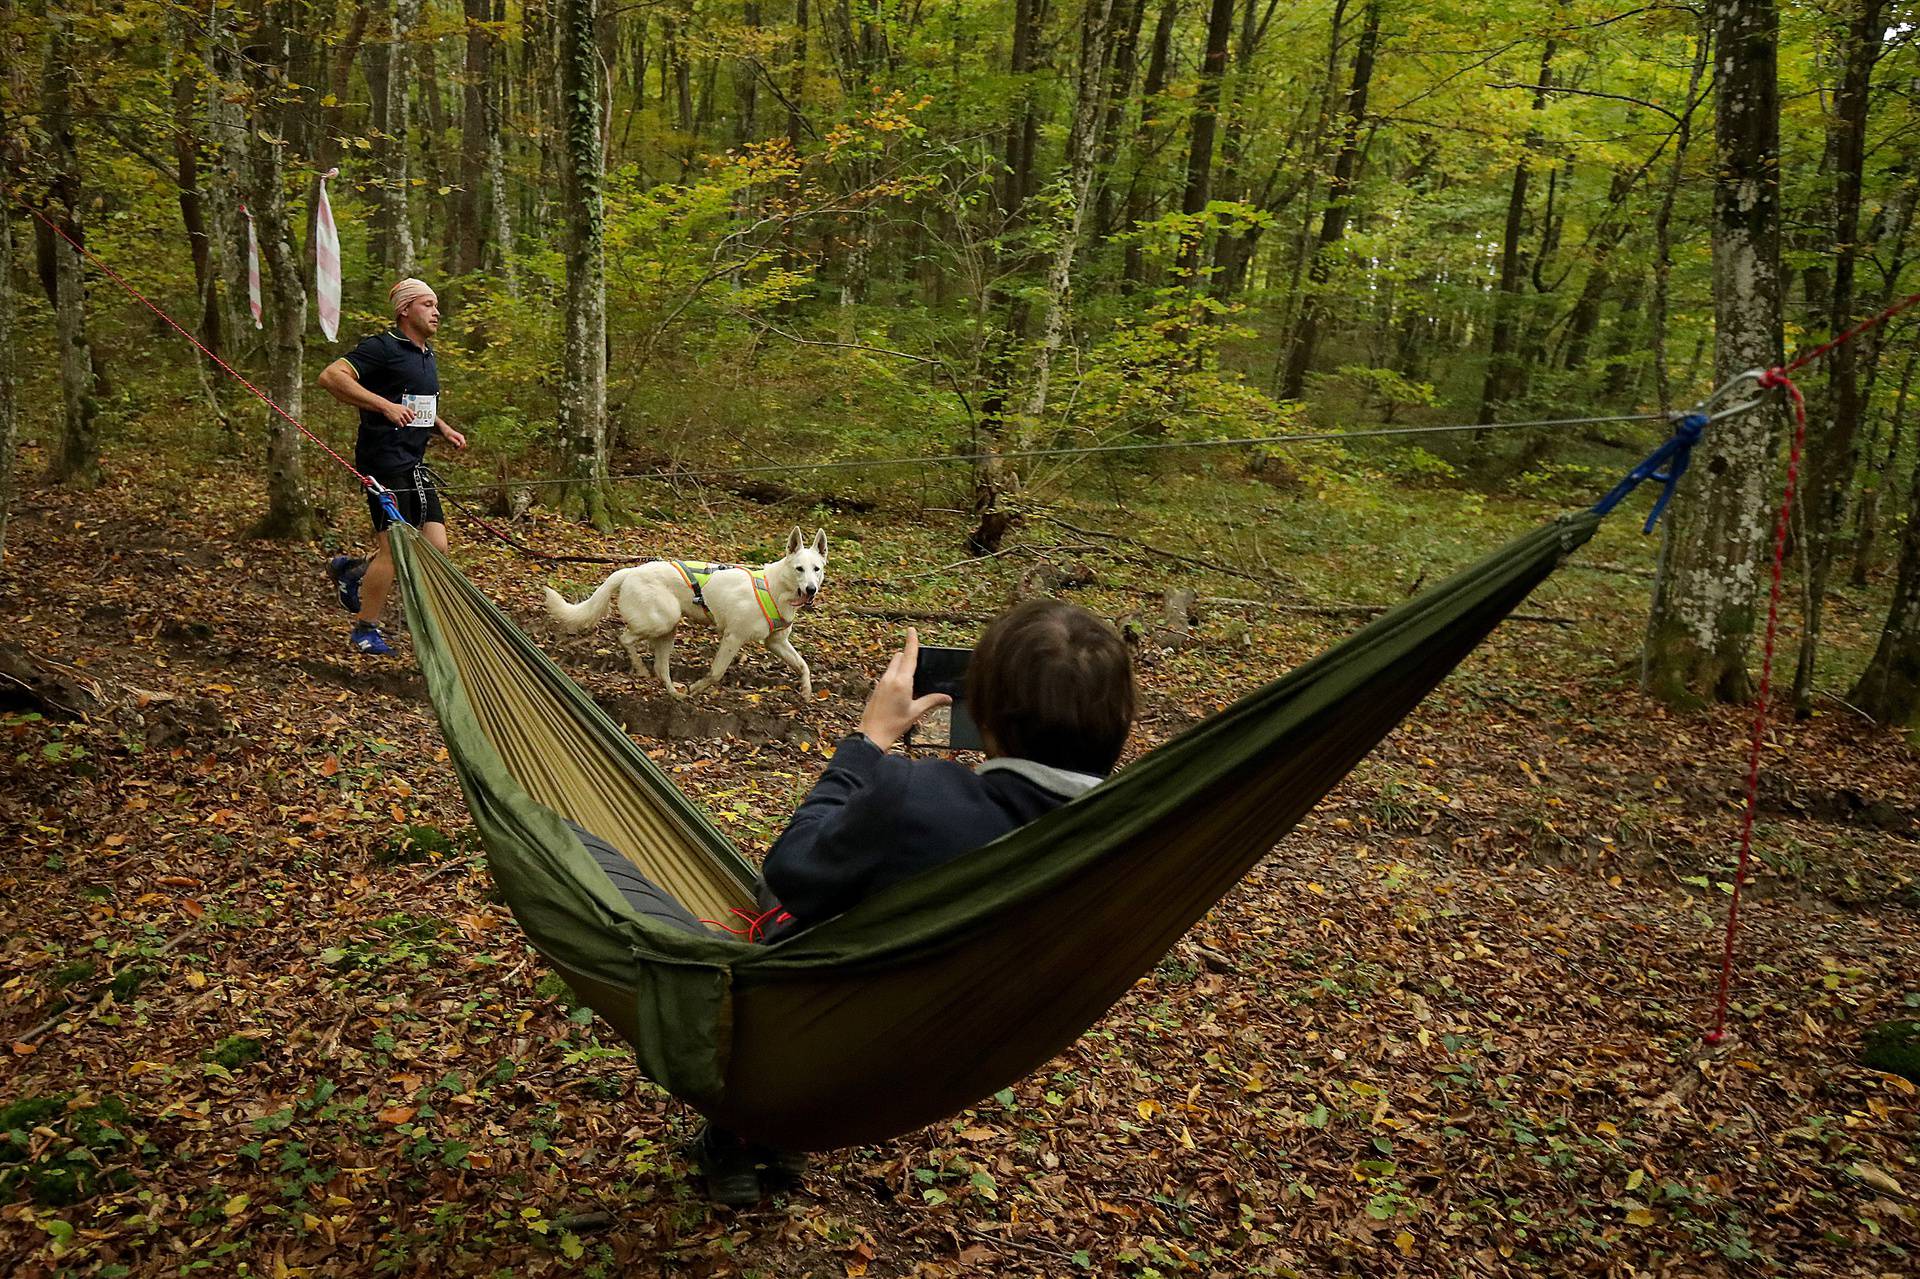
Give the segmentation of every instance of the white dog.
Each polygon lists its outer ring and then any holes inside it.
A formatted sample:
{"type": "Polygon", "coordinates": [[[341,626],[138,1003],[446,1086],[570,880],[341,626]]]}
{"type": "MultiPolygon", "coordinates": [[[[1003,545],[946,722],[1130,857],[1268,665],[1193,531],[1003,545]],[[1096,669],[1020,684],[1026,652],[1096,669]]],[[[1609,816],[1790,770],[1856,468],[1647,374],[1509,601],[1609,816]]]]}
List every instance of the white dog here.
{"type": "Polygon", "coordinates": [[[641,641],[650,643],[655,673],[674,697],[684,696],[671,679],[670,662],[676,628],[686,616],[711,620],[721,638],[709,673],[690,687],[685,695],[697,694],[718,683],[745,644],[759,640],[798,674],[802,700],[811,701],[810,669],[791,643],[791,628],[799,612],[811,607],[822,585],[828,550],[824,528],[807,543],[797,526],[791,531],[785,556],[753,572],[741,567],[670,560],[655,561],[613,572],[590,598],[574,606],[549,587],[544,594],[548,613],[563,632],[576,634],[598,623],[616,603],[623,623],[620,639],[638,676],[647,674],[640,650],[641,641]]]}

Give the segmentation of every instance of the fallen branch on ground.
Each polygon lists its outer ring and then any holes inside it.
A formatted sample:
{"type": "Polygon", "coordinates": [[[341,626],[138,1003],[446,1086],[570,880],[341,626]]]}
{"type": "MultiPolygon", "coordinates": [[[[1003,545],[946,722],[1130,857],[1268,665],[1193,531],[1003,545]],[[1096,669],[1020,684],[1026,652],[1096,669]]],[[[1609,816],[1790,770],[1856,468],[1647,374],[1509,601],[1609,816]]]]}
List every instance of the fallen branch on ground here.
{"type": "Polygon", "coordinates": [[[1026,517],[1044,520],[1081,535],[1119,542],[1166,559],[1223,573],[1227,575],[1272,586],[1291,584],[1283,576],[1273,573],[1262,574],[1173,551],[1121,534],[1081,527],[1044,512],[1029,511],[1024,513],[1026,517]]]}

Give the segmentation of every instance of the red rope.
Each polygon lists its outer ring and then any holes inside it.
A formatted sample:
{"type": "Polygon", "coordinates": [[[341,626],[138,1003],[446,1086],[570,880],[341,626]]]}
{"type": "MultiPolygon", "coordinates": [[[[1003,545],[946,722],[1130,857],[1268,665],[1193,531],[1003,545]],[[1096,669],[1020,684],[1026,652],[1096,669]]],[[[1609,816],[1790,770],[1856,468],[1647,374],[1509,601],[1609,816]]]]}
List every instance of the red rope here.
{"type": "MultiPolygon", "coordinates": [[[[1740,902],[1750,860],[1753,832],[1757,811],[1760,762],[1770,704],[1772,671],[1777,636],[1783,565],[1791,509],[1795,498],[1807,424],[1805,398],[1787,371],[1801,366],[1891,315],[1896,307],[1786,366],[1769,370],[1758,379],[1761,388],[1782,387],[1791,400],[1795,419],[1786,482],[1776,521],[1762,667],[1750,742],[1745,807],[1741,829],[1736,876],[1728,908],[1713,1030],[1705,1037],[1708,1045],[1717,1045],[1725,1039],[1734,948],[1740,902]]],[[[1920,294],[1901,305],[1920,301],[1920,294]]]]}
{"type": "Polygon", "coordinates": [[[757,915],[736,907],[730,909],[730,913],[746,923],[746,928],[734,928],[719,920],[700,918],[698,922],[716,927],[735,936],[742,937],[750,943],[759,943],[763,938],[765,926],[770,919],[777,924],[786,922],[793,917],[781,907],[777,905],[757,915]]]}
{"type": "Polygon", "coordinates": [[[16,201],[32,215],[70,245],[129,294],[158,316],[231,377],[318,446],[356,478],[363,487],[372,487],[372,481],[361,473],[321,438],[292,416],[275,401],[229,365],[160,307],[151,301],[54,221],[16,196],[16,201]]]}
{"type": "MultiPolygon", "coordinates": [[[[1779,375],[1779,380],[1774,382],[1761,382],[1763,386],[1782,385],[1792,389],[1793,385],[1786,377],[1896,315],[1920,303],[1920,293],[1915,293],[1893,304],[1821,345],[1798,356],[1780,368],[1770,371],[1770,375],[1779,375]]],[[[1797,389],[1789,393],[1798,396],[1797,389]]]]}

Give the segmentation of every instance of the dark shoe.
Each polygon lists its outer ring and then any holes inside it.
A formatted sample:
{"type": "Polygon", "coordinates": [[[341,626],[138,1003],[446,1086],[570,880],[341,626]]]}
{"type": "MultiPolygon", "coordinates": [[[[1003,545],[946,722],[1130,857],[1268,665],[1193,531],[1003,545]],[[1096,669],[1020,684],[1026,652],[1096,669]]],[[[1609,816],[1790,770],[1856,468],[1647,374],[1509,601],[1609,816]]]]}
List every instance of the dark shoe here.
{"type": "Polygon", "coordinates": [[[385,641],[377,625],[361,621],[355,623],[350,638],[350,645],[355,651],[366,655],[383,656],[392,655],[392,650],[385,641]]]}
{"type": "Polygon", "coordinates": [[[350,613],[358,613],[361,607],[360,594],[360,584],[369,562],[362,558],[342,555],[331,557],[327,567],[327,575],[335,585],[338,598],[343,608],[350,613]]]}
{"type": "Polygon", "coordinates": [[[692,1152],[694,1160],[705,1178],[708,1197],[714,1203],[732,1207],[749,1207],[759,1204],[764,1195],[754,1153],[737,1138],[728,1133],[718,1132],[709,1125],[695,1141],[692,1152]]]}
{"type": "Polygon", "coordinates": [[[799,1186],[808,1167],[809,1157],[805,1152],[792,1151],[764,1146],[753,1146],[751,1153],[757,1164],[764,1169],[764,1180],[785,1187],[799,1186]]]}

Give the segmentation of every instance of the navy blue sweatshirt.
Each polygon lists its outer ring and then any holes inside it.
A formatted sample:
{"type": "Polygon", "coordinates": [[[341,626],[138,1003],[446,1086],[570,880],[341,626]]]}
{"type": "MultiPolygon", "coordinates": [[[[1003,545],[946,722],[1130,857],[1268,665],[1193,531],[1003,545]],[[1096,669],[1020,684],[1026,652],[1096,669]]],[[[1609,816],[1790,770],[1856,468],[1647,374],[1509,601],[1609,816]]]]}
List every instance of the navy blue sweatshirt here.
{"type": "Polygon", "coordinates": [[[877,891],[981,847],[1057,808],[1101,779],[1023,760],[997,757],[975,771],[949,759],[912,759],[884,753],[858,732],[842,740],[828,766],[765,859],[762,872],[768,895],[795,918],[782,932],[837,916],[877,891]]]}

